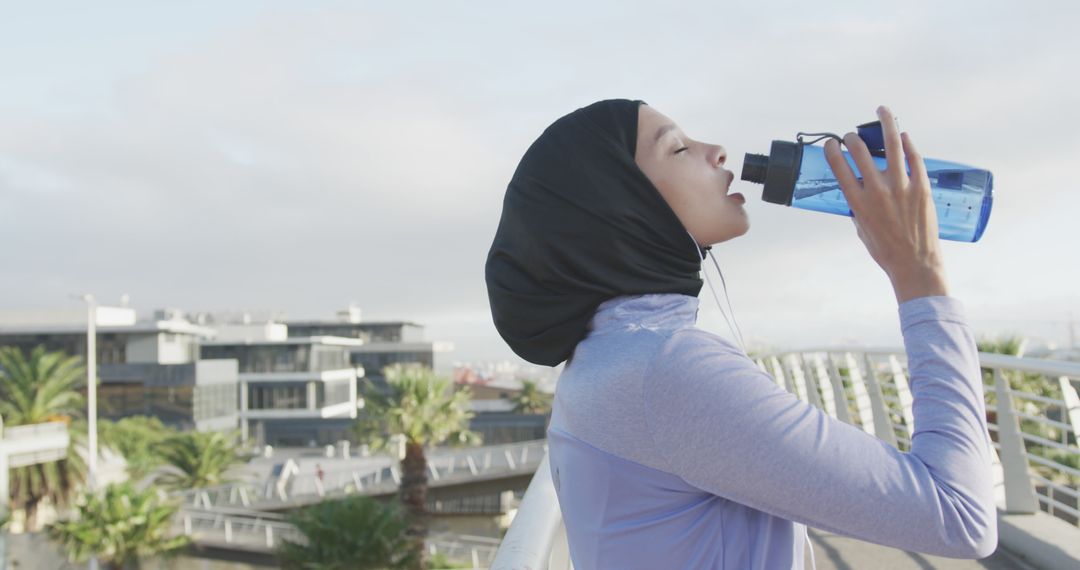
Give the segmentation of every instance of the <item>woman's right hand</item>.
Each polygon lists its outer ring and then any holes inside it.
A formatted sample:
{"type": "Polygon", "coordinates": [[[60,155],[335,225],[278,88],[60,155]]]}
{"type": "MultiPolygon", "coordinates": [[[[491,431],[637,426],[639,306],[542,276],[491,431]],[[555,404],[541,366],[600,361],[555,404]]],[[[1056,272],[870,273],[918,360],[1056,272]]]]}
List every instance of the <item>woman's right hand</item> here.
{"type": "Polygon", "coordinates": [[[931,187],[923,160],[907,133],[900,134],[894,117],[885,106],[876,109],[883,128],[887,167],[885,171],[878,171],[866,146],[856,133],[850,132],[844,136],[844,143],[862,175],[862,183],[858,180],[842,154],[839,143],[831,138],[825,145],[825,156],[853,213],[853,219],[859,237],[866,246],[871,256],[884,270],[892,283],[898,303],[918,297],[948,294],[940,248],[936,211],[931,198],[931,187]],[[910,171],[910,178],[904,167],[905,157],[910,171]]]}

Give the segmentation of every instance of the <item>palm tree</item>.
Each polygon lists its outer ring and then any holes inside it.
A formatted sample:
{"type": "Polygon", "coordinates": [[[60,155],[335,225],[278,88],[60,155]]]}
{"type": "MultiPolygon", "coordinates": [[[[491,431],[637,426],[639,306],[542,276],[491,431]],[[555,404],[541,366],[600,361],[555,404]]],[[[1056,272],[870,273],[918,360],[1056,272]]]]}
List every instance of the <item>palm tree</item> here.
{"type": "Polygon", "coordinates": [[[84,562],[95,555],[108,569],[120,569],[138,568],[140,558],[172,554],[188,544],[187,536],[172,536],[172,519],[178,509],[175,504],[164,502],[153,487],[138,492],[129,482],[108,485],[101,494],[87,493],[74,518],[51,525],[48,530],[49,536],[67,550],[70,560],[84,562]]]}
{"type": "Polygon", "coordinates": [[[157,417],[141,416],[130,416],[115,422],[103,420],[98,423],[101,441],[122,455],[126,459],[128,476],[138,481],[147,476],[164,463],[157,448],[164,440],[178,432],[166,426],[157,417]]]}
{"type": "Polygon", "coordinates": [[[228,482],[226,472],[242,460],[237,446],[235,434],[227,434],[220,432],[184,432],[167,437],[158,446],[157,454],[170,469],[159,476],[157,481],[169,489],[185,489],[207,487],[228,482]]]}
{"type": "Polygon", "coordinates": [[[292,512],[287,519],[304,534],[305,542],[285,541],[279,551],[282,566],[287,569],[328,570],[407,569],[417,565],[417,555],[406,532],[409,524],[405,514],[397,502],[385,504],[371,497],[353,496],[340,500],[326,501],[292,512]]]}
{"type": "Polygon", "coordinates": [[[405,440],[405,454],[401,461],[402,477],[400,488],[401,501],[410,514],[411,521],[409,530],[418,565],[422,570],[427,567],[427,557],[424,545],[426,530],[427,463],[425,449],[447,442],[456,445],[479,443],[479,435],[468,429],[468,422],[475,415],[467,409],[471,393],[467,387],[454,391],[452,382],[447,378],[435,375],[431,369],[423,366],[395,364],[382,369],[387,383],[387,391],[380,391],[368,378],[365,393],[365,412],[357,423],[359,442],[367,442],[375,449],[384,448],[392,435],[403,435],[405,440]]]}
{"type": "Polygon", "coordinates": [[[514,413],[531,414],[546,414],[551,410],[552,396],[539,390],[538,383],[532,380],[523,380],[520,393],[512,400],[515,405],[513,409],[514,413]]]}
{"type": "Polygon", "coordinates": [[[28,359],[21,350],[14,347],[0,347],[0,415],[7,425],[21,425],[57,421],[65,421],[70,425],[71,442],[65,459],[12,469],[10,481],[11,501],[13,506],[25,510],[27,530],[36,530],[38,506],[47,499],[59,507],[68,504],[75,490],[85,479],[86,468],[84,459],[77,450],[77,445],[82,442],[86,430],[80,422],[72,425],[72,420],[82,416],[84,400],[79,390],[86,375],[80,357],[68,356],[62,352],[47,352],[44,346],[38,346],[31,351],[28,359]]]}

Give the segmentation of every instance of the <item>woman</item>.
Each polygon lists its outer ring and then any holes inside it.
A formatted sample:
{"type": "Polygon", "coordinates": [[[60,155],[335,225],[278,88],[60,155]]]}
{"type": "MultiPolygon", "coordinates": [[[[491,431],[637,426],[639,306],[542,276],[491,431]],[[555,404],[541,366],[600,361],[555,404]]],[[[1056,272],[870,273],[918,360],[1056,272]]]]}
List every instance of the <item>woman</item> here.
{"type": "Polygon", "coordinates": [[[852,132],[843,138],[865,178],[857,180],[834,140],[825,145],[827,156],[853,212],[858,236],[893,283],[909,365],[915,423],[911,452],[904,453],[780,389],[742,350],[723,338],[696,328],[700,264],[708,247],[743,235],[749,227],[741,196],[727,193],[734,175],[724,169],[726,149],[690,138],[665,116],[641,101],[605,100],[580,109],[554,122],[526,152],[508,187],[499,228],[487,260],[486,277],[494,321],[503,338],[524,359],[549,366],[568,361],[559,379],[548,436],[550,464],[575,569],[752,569],[803,568],[807,526],[906,550],[959,558],[982,558],[996,550],[997,530],[990,468],[991,456],[976,345],[959,300],[948,296],[927,175],[918,151],[887,109],[878,108],[886,139],[887,170],[877,171],[863,142],[852,132]]]}

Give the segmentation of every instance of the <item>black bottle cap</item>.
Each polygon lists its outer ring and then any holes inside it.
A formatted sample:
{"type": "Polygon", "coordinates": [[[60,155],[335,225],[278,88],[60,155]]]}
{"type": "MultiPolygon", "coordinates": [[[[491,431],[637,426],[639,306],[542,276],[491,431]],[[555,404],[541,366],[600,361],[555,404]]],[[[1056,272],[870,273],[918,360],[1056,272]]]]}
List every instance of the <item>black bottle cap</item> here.
{"type": "Polygon", "coordinates": [[[762,184],[765,182],[767,170],[769,162],[769,157],[764,155],[749,153],[745,153],[741,176],[741,180],[762,184]]]}
{"type": "Polygon", "coordinates": [[[741,180],[764,184],[762,199],[767,202],[785,205],[791,204],[796,181],[801,167],[802,151],[802,144],[783,141],[772,141],[769,157],[750,153],[745,154],[741,180]]]}
{"type": "Polygon", "coordinates": [[[885,146],[884,141],[883,128],[880,121],[875,121],[857,125],[857,133],[859,137],[866,145],[869,151],[872,156],[881,157],[885,157],[885,146]]]}

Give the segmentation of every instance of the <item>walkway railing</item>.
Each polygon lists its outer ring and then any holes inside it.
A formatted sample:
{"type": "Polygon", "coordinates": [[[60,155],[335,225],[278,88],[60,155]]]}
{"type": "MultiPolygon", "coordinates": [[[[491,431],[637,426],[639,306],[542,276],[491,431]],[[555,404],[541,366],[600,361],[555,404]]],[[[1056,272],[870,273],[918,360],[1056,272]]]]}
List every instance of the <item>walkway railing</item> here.
{"type": "MultiPolygon", "coordinates": [[[[180,493],[183,505],[203,509],[226,508],[263,509],[277,509],[319,502],[327,498],[351,495],[381,495],[395,492],[400,484],[402,474],[397,463],[388,466],[324,472],[321,478],[315,474],[293,474],[296,469],[283,469],[282,476],[269,479],[261,483],[243,482],[186,491],[180,493]]],[[[546,439],[509,444],[437,451],[428,457],[429,487],[445,486],[531,473],[535,471],[546,453],[546,439]]]]}
{"type": "MultiPolygon", "coordinates": [[[[1073,525],[1080,525],[1080,447],[1080,399],[1075,388],[1080,379],[1080,363],[1044,360],[980,353],[979,358],[984,374],[988,428],[995,453],[994,470],[998,507],[1008,513],[1035,513],[1041,509],[1073,525]]],[[[838,419],[858,427],[904,451],[909,450],[914,423],[906,353],[898,348],[832,347],[755,355],[755,362],[783,388],[838,419]]],[[[562,520],[545,457],[528,489],[517,514],[500,547],[492,568],[571,570],[562,520]]]]}
{"type": "Polygon", "coordinates": [[[6,513],[10,493],[9,482],[9,469],[59,460],[65,458],[69,447],[70,437],[67,424],[62,422],[50,422],[4,427],[2,418],[0,418],[0,514],[6,513]]]}
{"type": "MultiPolygon", "coordinates": [[[[286,541],[303,544],[307,542],[305,536],[282,515],[241,509],[231,509],[219,507],[212,510],[183,508],[174,519],[174,533],[190,537],[193,542],[200,546],[263,553],[273,553],[286,541]]],[[[491,538],[443,533],[434,533],[429,535],[426,542],[431,555],[442,554],[453,562],[471,564],[474,569],[488,568],[495,556],[499,541],[491,538]]]]}

